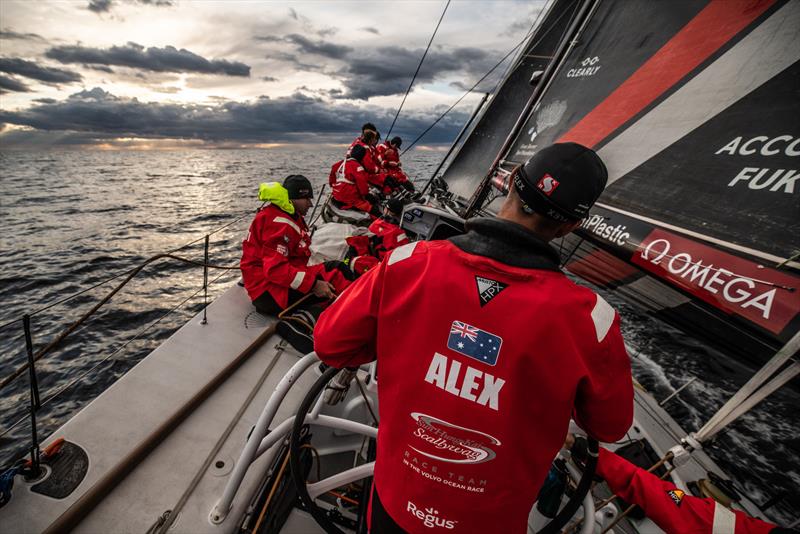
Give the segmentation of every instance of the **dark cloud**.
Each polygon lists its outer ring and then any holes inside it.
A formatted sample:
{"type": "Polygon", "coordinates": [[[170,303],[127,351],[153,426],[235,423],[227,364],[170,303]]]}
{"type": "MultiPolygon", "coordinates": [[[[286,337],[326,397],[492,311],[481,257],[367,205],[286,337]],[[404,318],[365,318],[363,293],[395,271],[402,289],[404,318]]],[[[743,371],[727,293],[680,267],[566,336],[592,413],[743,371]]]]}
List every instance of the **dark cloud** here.
{"type": "MultiPolygon", "coordinates": [[[[132,137],[160,139],[194,139],[212,142],[239,142],[243,143],[316,141],[348,142],[366,120],[388,126],[394,114],[394,109],[366,108],[348,104],[332,105],[322,98],[299,94],[278,98],[263,97],[247,102],[221,102],[213,104],[190,104],[143,102],[135,99],[117,97],[99,88],[74,94],[65,100],[51,103],[40,103],[22,111],[0,111],[0,123],[19,125],[50,132],[77,132],[90,135],[95,139],[111,139],[119,137],[132,137]]],[[[403,138],[412,138],[427,127],[438,114],[438,109],[404,114],[396,130],[403,138]]],[[[466,118],[465,113],[452,113],[436,126],[425,142],[448,142],[456,135],[466,118]]]]}
{"type": "Polygon", "coordinates": [[[310,54],[314,54],[333,59],[344,59],[349,53],[353,51],[353,48],[343,45],[339,45],[321,40],[313,41],[299,34],[289,34],[283,39],[295,45],[300,52],[310,54]]]}
{"type": "Polygon", "coordinates": [[[15,92],[30,92],[30,89],[24,84],[13,78],[0,75],[0,93],[15,92]]]}
{"type": "Polygon", "coordinates": [[[29,61],[18,58],[8,58],[0,57],[0,72],[17,75],[49,83],[67,83],[78,82],[82,80],[82,76],[76,72],[55,68],[43,67],[34,62],[29,61]]]}
{"type": "Polygon", "coordinates": [[[83,67],[89,69],[104,72],[111,74],[113,74],[114,70],[109,67],[102,65],[96,65],[84,64],[83,67]]]}
{"type": "Polygon", "coordinates": [[[33,33],[20,33],[12,31],[8,29],[4,29],[0,31],[0,39],[15,40],[27,40],[46,41],[43,37],[37,34],[33,33]]]}
{"type": "Polygon", "coordinates": [[[34,102],[45,104],[53,104],[57,102],[57,100],[50,98],[37,98],[39,99],[34,99],[34,102]]]}
{"type": "Polygon", "coordinates": [[[290,63],[294,70],[302,70],[314,72],[325,72],[325,65],[306,63],[302,62],[295,54],[279,51],[275,51],[266,56],[266,59],[275,60],[290,63]]]}
{"type": "Polygon", "coordinates": [[[275,77],[269,76],[264,76],[260,79],[263,81],[268,82],[275,82],[279,81],[279,79],[275,77]]]}
{"type": "MultiPolygon", "coordinates": [[[[114,4],[114,0],[90,0],[86,8],[96,13],[106,13],[110,11],[114,4]]],[[[170,7],[176,4],[173,0],[127,0],[127,3],[135,3],[159,7],[170,7]]]]}
{"type": "MultiPolygon", "coordinates": [[[[325,73],[339,80],[346,89],[340,94],[330,95],[335,98],[365,100],[372,97],[393,95],[405,92],[424,52],[422,49],[410,49],[397,46],[386,46],[373,49],[360,49],[356,52],[353,48],[321,40],[312,40],[302,35],[294,33],[283,36],[260,36],[255,39],[266,42],[285,42],[293,45],[297,52],[273,51],[266,57],[291,63],[294,68],[325,73]],[[300,62],[299,58],[311,54],[345,62],[338,71],[330,72],[330,66],[300,62]]],[[[467,88],[494,66],[498,53],[474,47],[459,47],[445,50],[435,48],[429,51],[414,84],[429,83],[439,79],[461,75],[464,79],[454,82],[467,88]]],[[[482,85],[487,85],[493,81],[488,80],[482,85]]]]}
{"type": "Polygon", "coordinates": [[[340,28],[332,27],[326,27],[316,30],[317,35],[321,37],[329,37],[334,35],[338,33],[339,29],[340,28]]]}
{"type": "Polygon", "coordinates": [[[376,35],[380,35],[380,31],[376,28],[372,27],[362,27],[361,30],[371,33],[375,34],[376,35]]]}
{"type": "MultiPolygon", "coordinates": [[[[365,100],[371,97],[397,94],[405,91],[423,53],[423,50],[413,50],[395,46],[377,48],[365,53],[349,55],[346,65],[338,74],[347,90],[342,98],[360,99],[365,100]]],[[[454,74],[462,74],[468,82],[478,79],[494,65],[494,60],[491,53],[481,49],[469,47],[461,47],[445,52],[438,50],[429,51],[415,82],[416,85],[454,74]]]]}
{"type": "Polygon", "coordinates": [[[96,13],[102,13],[110,11],[112,4],[112,0],[90,0],[89,4],[87,5],[87,9],[96,13]]]}
{"type": "Polygon", "coordinates": [[[157,72],[189,72],[247,77],[250,73],[250,67],[243,63],[224,60],[209,60],[185,49],[177,49],[171,46],[160,48],[154,47],[146,48],[135,43],[129,43],[124,46],[113,46],[108,49],[95,48],[76,45],[69,45],[50,48],[45,55],[50,58],[66,64],[71,63],[127,67],[157,72]]]}
{"type": "MultiPolygon", "coordinates": [[[[353,48],[346,46],[337,44],[322,40],[312,40],[300,34],[291,34],[280,37],[278,36],[258,36],[254,39],[266,42],[283,42],[291,44],[300,52],[306,54],[313,54],[333,59],[340,60],[346,58],[349,53],[353,51],[353,48]]],[[[285,55],[286,57],[294,59],[295,55],[285,55]]],[[[277,55],[281,54],[280,51],[272,54],[277,55]]]]}

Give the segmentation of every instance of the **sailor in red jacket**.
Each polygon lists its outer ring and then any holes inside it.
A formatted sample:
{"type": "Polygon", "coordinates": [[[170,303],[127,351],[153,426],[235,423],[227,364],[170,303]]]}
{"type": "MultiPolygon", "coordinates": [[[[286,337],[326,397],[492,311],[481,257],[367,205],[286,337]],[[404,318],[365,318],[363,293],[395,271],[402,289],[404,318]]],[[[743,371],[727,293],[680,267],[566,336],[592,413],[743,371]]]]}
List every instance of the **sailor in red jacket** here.
{"type": "Polygon", "coordinates": [[[382,179],[380,166],[377,159],[376,146],[379,138],[379,134],[374,124],[370,123],[366,123],[362,126],[361,135],[352,142],[346,154],[346,157],[351,157],[354,146],[362,146],[366,152],[362,162],[363,167],[370,176],[371,182],[375,185],[383,185],[376,183],[382,179]]]}
{"type": "Polygon", "coordinates": [[[363,160],[366,155],[366,150],[360,145],[356,145],[352,149],[349,157],[334,164],[331,169],[329,176],[329,182],[332,187],[332,200],[336,206],[342,209],[346,209],[363,211],[376,217],[380,216],[380,210],[377,204],[377,199],[370,194],[370,177],[362,165],[363,160]]]}
{"type": "Polygon", "coordinates": [[[387,187],[384,187],[384,193],[390,194],[392,189],[402,187],[410,192],[414,192],[414,186],[408,179],[407,175],[402,171],[399,156],[399,149],[402,143],[402,139],[396,135],[391,140],[387,140],[376,147],[377,160],[382,169],[391,180],[385,180],[385,186],[388,186],[389,191],[386,191],[387,187]]]}
{"type": "MultiPolygon", "coordinates": [[[[610,490],[628,503],[638,505],[654,523],[668,534],[760,534],[788,532],[788,530],[752,517],[741,511],[729,509],[711,498],[700,498],[687,494],[670,481],[664,480],[645,470],[634,465],[616,454],[600,447],[596,475],[605,480],[610,490]]],[[[566,445],[571,448],[576,459],[586,458],[585,439],[569,435],[566,445]]]]}
{"type": "Polygon", "coordinates": [[[369,226],[369,230],[374,235],[373,240],[375,252],[378,259],[381,260],[390,252],[398,247],[409,243],[409,239],[404,231],[400,226],[400,217],[402,216],[403,206],[402,202],[396,198],[391,198],[386,201],[386,205],[382,216],[377,219],[369,226]]]}
{"type": "Polygon", "coordinates": [[[496,219],[474,219],[467,222],[467,234],[444,241],[416,242],[394,249],[381,264],[358,279],[321,315],[315,331],[315,350],[323,362],[339,368],[357,366],[378,359],[380,420],[370,517],[373,532],[430,532],[433,527],[460,532],[526,533],[528,516],[551,463],[563,443],[571,416],[590,434],[603,441],[617,441],[630,427],[633,409],[630,365],[620,331],[618,315],[598,294],[569,280],[559,268],[559,255],[547,242],[574,230],[602,191],[608,177],[603,163],[592,150],[570,142],[545,148],[515,173],[515,183],[496,219]]]}
{"type": "Polygon", "coordinates": [[[311,239],[303,216],[312,205],[313,193],[309,180],[301,175],[291,175],[285,179],[283,185],[276,183],[262,184],[259,198],[269,202],[257,214],[244,241],[240,265],[246,290],[255,307],[262,313],[275,315],[293,302],[311,292],[321,300],[332,298],[350,284],[340,270],[322,264],[311,266],[307,265],[310,254],[309,246],[311,239]]]}

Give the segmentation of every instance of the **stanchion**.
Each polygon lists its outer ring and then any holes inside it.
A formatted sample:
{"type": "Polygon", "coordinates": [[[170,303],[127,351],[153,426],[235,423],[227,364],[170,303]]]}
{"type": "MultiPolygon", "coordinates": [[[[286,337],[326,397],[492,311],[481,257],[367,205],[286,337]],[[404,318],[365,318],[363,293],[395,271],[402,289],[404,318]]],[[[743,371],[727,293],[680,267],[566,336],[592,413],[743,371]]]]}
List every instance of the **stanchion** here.
{"type": "Polygon", "coordinates": [[[203,318],[201,322],[202,326],[208,324],[207,317],[208,295],[208,275],[209,253],[209,237],[208,233],[205,237],[204,248],[204,266],[203,283],[204,297],[203,318]]]}
{"type": "Polygon", "coordinates": [[[32,476],[37,477],[40,471],[40,464],[36,414],[41,405],[40,401],[37,376],[35,369],[35,364],[30,323],[30,316],[26,313],[23,317],[23,322],[30,380],[30,409],[32,440],[30,451],[32,467],[32,476]]]}

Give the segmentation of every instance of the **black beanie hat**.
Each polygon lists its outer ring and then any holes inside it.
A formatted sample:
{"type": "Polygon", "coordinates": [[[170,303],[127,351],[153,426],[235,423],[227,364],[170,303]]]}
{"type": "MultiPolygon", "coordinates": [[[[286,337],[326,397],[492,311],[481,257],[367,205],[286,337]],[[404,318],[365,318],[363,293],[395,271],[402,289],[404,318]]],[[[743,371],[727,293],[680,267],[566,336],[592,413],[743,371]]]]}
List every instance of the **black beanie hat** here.
{"type": "Polygon", "coordinates": [[[400,147],[402,143],[402,139],[398,136],[396,136],[391,139],[391,144],[397,148],[399,148],[400,147]]]}
{"type": "Polygon", "coordinates": [[[389,210],[391,212],[399,217],[402,213],[403,209],[403,202],[399,199],[395,197],[390,197],[386,202],[386,206],[389,210]]]}
{"type": "Polygon", "coordinates": [[[288,175],[283,183],[283,187],[287,189],[288,193],[289,199],[294,199],[313,198],[313,190],[310,182],[304,175],[288,175]]]}
{"type": "Polygon", "coordinates": [[[603,191],[607,182],[608,174],[605,166],[599,157],[593,150],[576,143],[557,143],[540,150],[519,169],[514,178],[514,185],[520,197],[528,210],[561,222],[572,222],[587,216],[591,207],[603,191]]]}
{"type": "Polygon", "coordinates": [[[351,157],[359,162],[361,162],[366,154],[366,150],[363,145],[356,145],[351,149],[350,156],[351,157]]]}

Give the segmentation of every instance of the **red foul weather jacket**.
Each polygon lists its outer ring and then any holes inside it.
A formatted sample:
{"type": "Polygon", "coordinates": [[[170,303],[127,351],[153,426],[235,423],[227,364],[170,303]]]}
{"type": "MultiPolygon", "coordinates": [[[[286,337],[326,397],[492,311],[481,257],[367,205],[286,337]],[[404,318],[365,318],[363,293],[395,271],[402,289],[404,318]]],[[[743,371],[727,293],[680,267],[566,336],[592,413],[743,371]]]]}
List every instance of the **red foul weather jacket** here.
{"type": "Polygon", "coordinates": [[[369,175],[361,164],[354,159],[347,159],[343,170],[341,169],[343,161],[336,162],[332,167],[329,176],[329,182],[332,188],[332,194],[333,198],[340,202],[344,209],[356,209],[369,213],[372,208],[371,203],[364,198],[369,192],[369,175]]]}
{"type": "Polygon", "coordinates": [[[382,178],[378,178],[377,176],[381,171],[380,166],[377,159],[376,148],[368,143],[364,142],[360,136],[352,142],[347,151],[346,156],[350,158],[352,148],[359,144],[365,148],[366,153],[362,161],[363,168],[371,175],[371,183],[382,186],[382,178]],[[381,181],[380,185],[375,182],[381,181]]]}
{"type": "Polygon", "coordinates": [[[387,253],[398,247],[408,243],[409,239],[402,228],[382,217],[372,222],[369,227],[369,231],[375,234],[377,243],[375,248],[378,258],[382,260],[387,253]]]}
{"type": "Polygon", "coordinates": [[[605,301],[589,289],[575,285],[558,269],[558,253],[520,225],[503,220],[475,219],[467,222],[468,233],[445,241],[415,242],[396,249],[378,266],[360,277],[322,314],[315,328],[315,349],[322,360],[335,367],[355,366],[377,359],[380,420],[374,481],[382,505],[397,524],[408,532],[431,532],[434,525],[455,532],[526,533],[528,515],[554,458],[563,443],[571,415],[588,433],[605,442],[623,437],[631,425],[633,392],[629,361],[620,332],[618,315],[605,301]]]}
{"type": "Polygon", "coordinates": [[[601,447],[596,474],[606,481],[611,491],[629,503],[639,505],[653,522],[668,534],[751,534],[766,534],[777,526],[751,517],[740,511],[731,511],[710,498],[699,498],[686,494],[671,482],[660,478],[632,464],[623,458],[601,447]]]}
{"type": "Polygon", "coordinates": [[[386,174],[391,177],[399,184],[409,182],[407,175],[400,169],[399,155],[398,150],[387,142],[384,142],[376,147],[376,152],[378,163],[386,174]]]}
{"type": "Polygon", "coordinates": [[[318,277],[326,280],[343,289],[344,279],[339,280],[336,272],[327,273],[323,264],[311,266],[307,265],[310,254],[309,246],[311,241],[306,224],[302,216],[289,214],[274,204],[267,204],[256,216],[243,243],[243,251],[240,263],[245,287],[252,302],[267,291],[281,307],[285,308],[288,304],[289,288],[305,293],[310,291],[318,277]]]}
{"type": "Polygon", "coordinates": [[[385,141],[376,147],[376,152],[378,163],[385,169],[390,169],[399,167],[399,155],[397,149],[392,145],[385,141]]]}

